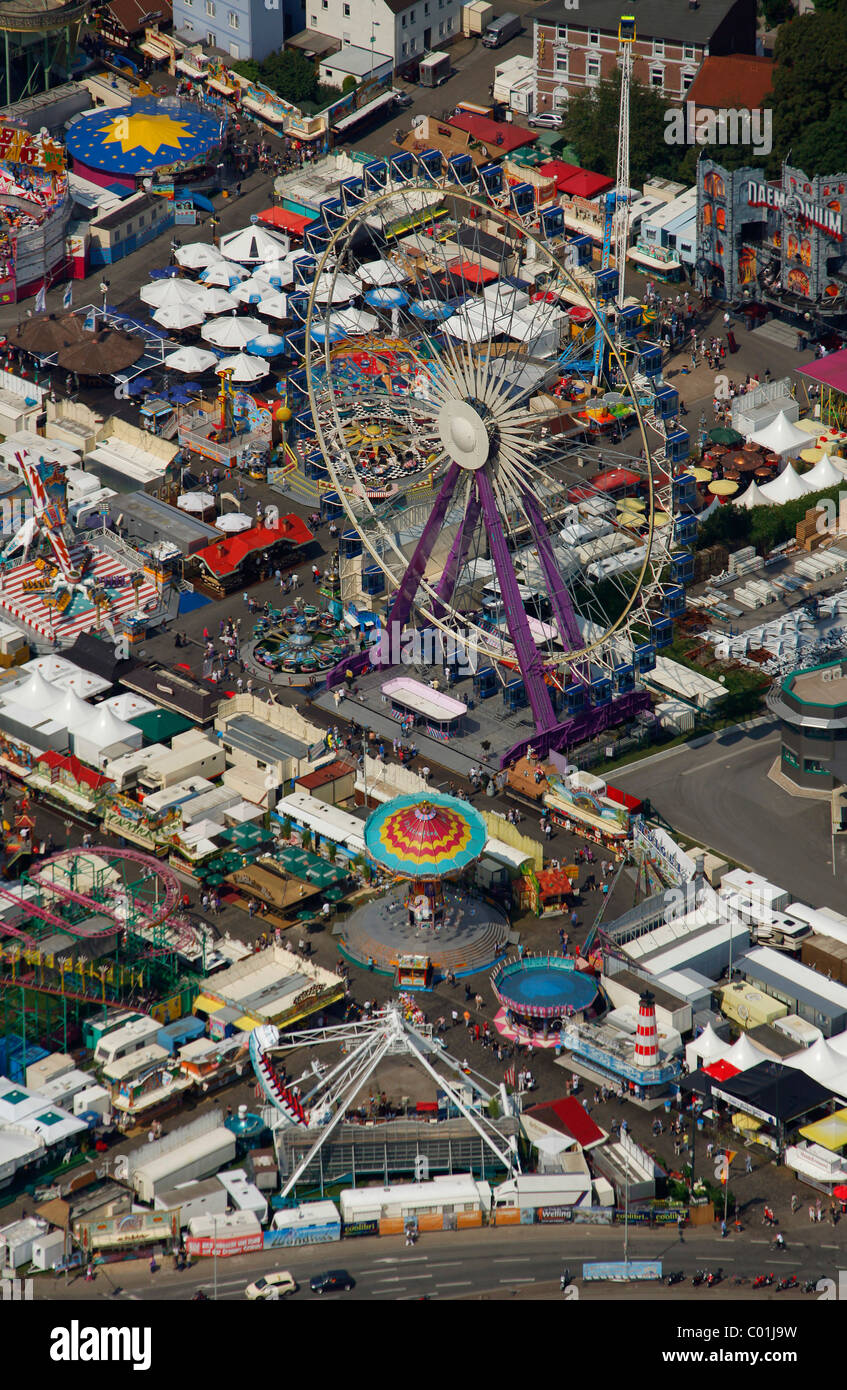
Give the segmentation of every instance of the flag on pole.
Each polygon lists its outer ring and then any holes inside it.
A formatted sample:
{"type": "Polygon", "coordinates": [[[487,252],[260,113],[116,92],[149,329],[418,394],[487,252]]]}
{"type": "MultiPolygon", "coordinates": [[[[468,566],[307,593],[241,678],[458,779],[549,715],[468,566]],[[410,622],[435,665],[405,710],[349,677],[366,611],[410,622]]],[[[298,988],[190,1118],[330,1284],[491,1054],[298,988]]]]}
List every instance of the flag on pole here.
{"type": "Polygon", "coordinates": [[[504,1078],[505,1083],[514,1089],[516,1085],[516,1071],[514,1065],[506,1070],[504,1078]]]}
{"type": "Polygon", "coordinates": [[[72,305],[72,285],[69,283],[66,287],[63,296],[62,304],[64,309],[69,309],[72,305]]]}
{"type": "Polygon", "coordinates": [[[46,308],[46,286],[42,285],[37,294],[35,304],[35,309],[36,313],[42,313],[46,308]]]}

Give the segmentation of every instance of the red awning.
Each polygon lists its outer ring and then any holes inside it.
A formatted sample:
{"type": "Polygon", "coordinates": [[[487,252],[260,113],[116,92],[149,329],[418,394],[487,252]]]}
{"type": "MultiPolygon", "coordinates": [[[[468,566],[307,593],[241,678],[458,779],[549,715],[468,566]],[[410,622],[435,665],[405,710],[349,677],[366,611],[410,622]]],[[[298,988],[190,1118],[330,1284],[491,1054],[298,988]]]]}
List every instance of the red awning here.
{"type": "Polygon", "coordinates": [[[530,1116],[573,1139],[585,1149],[605,1140],[606,1135],[588,1115],[579,1101],[573,1097],[564,1097],[552,1102],[531,1107],[526,1113],[530,1116]]]}
{"type": "Polygon", "coordinates": [[[724,1082],[739,1074],[741,1070],[725,1060],[722,1059],[702,1068],[703,1072],[708,1075],[715,1081],[724,1082]]]}
{"type": "Polygon", "coordinates": [[[276,207],[268,209],[259,214],[259,220],[264,224],[284,230],[301,237],[306,226],[316,219],[295,213],[283,208],[276,207]]]}
{"type": "Polygon", "coordinates": [[[538,136],[520,125],[495,121],[489,118],[464,111],[460,111],[451,117],[447,123],[454,128],[462,131],[491,147],[496,147],[497,151],[506,155],[515,150],[537,142],[538,136]]]}
{"type": "Polygon", "coordinates": [[[599,473],[589,479],[591,486],[599,492],[610,492],[620,488],[637,486],[642,480],[638,474],[626,469],[618,468],[599,473]]]}
{"type": "Polygon", "coordinates": [[[267,549],[281,541],[287,541],[294,545],[302,545],[313,539],[312,533],[298,515],[290,514],[281,517],[278,529],[258,525],[244,532],[213,543],[195,552],[193,558],[206,565],[211,572],[220,577],[236,573],[242,563],[250,554],[267,549]]]}
{"type": "Polygon", "coordinates": [[[471,284],[488,284],[499,278],[497,272],[469,262],[456,260],[448,264],[448,269],[451,274],[459,277],[471,284]]]}

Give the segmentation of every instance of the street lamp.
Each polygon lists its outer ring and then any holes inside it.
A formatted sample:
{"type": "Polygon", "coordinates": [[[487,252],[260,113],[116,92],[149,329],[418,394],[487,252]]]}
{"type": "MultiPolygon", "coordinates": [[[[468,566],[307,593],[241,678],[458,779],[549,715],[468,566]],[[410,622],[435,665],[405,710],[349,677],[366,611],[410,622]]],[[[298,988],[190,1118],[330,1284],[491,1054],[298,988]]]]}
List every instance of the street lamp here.
{"type": "Polygon", "coordinates": [[[370,78],[373,79],[374,59],[374,52],[375,36],[374,31],[376,27],[380,27],[380,22],[373,19],[373,5],[372,8],[370,47],[371,64],[370,62],[370,78]]]}

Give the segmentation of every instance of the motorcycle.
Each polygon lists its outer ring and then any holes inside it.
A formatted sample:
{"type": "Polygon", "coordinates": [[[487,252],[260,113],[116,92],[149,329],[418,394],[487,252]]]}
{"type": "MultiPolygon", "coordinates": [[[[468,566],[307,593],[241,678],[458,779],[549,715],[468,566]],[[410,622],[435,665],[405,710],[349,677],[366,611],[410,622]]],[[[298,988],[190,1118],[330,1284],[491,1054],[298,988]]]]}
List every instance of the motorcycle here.
{"type": "Polygon", "coordinates": [[[712,1287],[721,1282],[723,1278],[722,1267],[719,1268],[713,1272],[708,1272],[706,1276],[706,1283],[708,1287],[712,1287]]]}
{"type": "Polygon", "coordinates": [[[560,1290],[564,1292],[570,1285],[572,1281],[571,1278],[571,1274],[570,1270],[566,1268],[560,1277],[560,1290]]]}
{"type": "Polygon", "coordinates": [[[697,1287],[704,1283],[706,1276],[706,1271],[698,1270],[693,1277],[692,1280],[694,1287],[697,1287]]]}
{"type": "Polygon", "coordinates": [[[676,1284],[684,1282],[685,1275],[684,1275],[683,1271],[676,1271],[667,1275],[665,1281],[666,1285],[670,1287],[676,1284]]]}
{"type": "Polygon", "coordinates": [[[755,1289],[765,1287],[772,1285],[774,1281],[774,1276],[772,1272],[768,1274],[759,1274],[753,1281],[752,1287],[755,1289]]]}
{"type": "Polygon", "coordinates": [[[818,1276],[820,1277],[808,1279],[803,1286],[803,1292],[808,1293],[817,1292],[818,1284],[827,1276],[818,1276]]]}
{"type": "Polygon", "coordinates": [[[776,1291],[783,1291],[793,1289],[799,1287],[799,1282],[796,1276],[792,1275],[779,1280],[776,1287],[776,1291]]]}

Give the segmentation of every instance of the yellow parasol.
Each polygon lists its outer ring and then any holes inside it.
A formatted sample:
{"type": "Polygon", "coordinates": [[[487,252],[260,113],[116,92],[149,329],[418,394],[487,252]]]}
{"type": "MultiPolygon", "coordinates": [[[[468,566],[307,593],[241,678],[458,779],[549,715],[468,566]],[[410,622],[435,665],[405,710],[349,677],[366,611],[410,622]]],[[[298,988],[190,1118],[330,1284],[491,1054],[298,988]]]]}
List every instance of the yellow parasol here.
{"type": "Polygon", "coordinates": [[[813,448],[808,448],[801,451],[800,456],[802,460],[808,463],[813,464],[817,463],[823,456],[823,450],[818,447],[813,448]]]}
{"type": "Polygon", "coordinates": [[[712,477],[712,471],[704,467],[692,467],[686,471],[699,483],[709,482],[712,477]]]}
{"type": "Polygon", "coordinates": [[[728,497],[734,495],[739,489],[739,482],[724,479],[715,481],[709,484],[708,490],[714,495],[720,497],[728,497]]]}
{"type": "Polygon", "coordinates": [[[646,510],[646,503],[643,499],[635,497],[627,497],[619,500],[616,505],[619,510],[625,510],[642,511],[646,510]]]}

